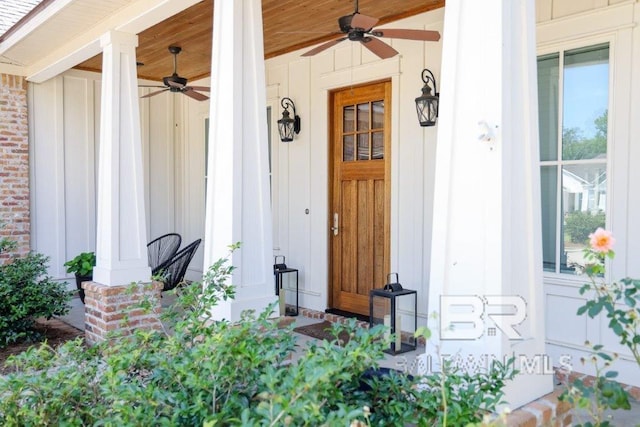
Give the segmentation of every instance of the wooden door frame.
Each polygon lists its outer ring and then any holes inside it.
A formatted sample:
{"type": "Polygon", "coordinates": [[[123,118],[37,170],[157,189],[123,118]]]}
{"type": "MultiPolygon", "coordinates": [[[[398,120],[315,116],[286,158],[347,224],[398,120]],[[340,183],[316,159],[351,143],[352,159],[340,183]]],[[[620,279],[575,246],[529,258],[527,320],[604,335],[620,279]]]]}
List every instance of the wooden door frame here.
{"type": "Polygon", "coordinates": [[[335,146],[334,142],[335,132],[333,124],[335,119],[334,106],[336,93],[352,88],[356,88],[383,83],[389,83],[389,102],[385,106],[388,110],[388,114],[385,113],[385,129],[389,132],[389,136],[385,140],[385,189],[386,197],[384,210],[386,234],[388,238],[384,242],[385,271],[390,271],[391,258],[391,207],[392,191],[391,179],[393,130],[391,126],[393,122],[393,78],[389,77],[365,82],[332,88],[328,90],[327,101],[328,151],[328,204],[326,230],[328,241],[327,264],[328,270],[327,304],[328,308],[334,308],[334,271],[332,262],[334,253],[331,228],[333,224],[333,207],[335,192],[334,177],[335,169],[334,164],[335,146]]]}

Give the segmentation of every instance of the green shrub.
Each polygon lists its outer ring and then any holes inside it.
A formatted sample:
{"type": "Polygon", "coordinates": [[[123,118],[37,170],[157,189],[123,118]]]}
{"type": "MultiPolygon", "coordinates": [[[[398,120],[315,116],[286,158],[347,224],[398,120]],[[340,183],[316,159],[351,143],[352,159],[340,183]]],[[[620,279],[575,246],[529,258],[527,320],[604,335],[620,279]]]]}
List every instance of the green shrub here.
{"type": "Polygon", "coordinates": [[[226,282],[233,268],[221,259],[203,277],[204,286],[197,283],[176,289],[178,302],[163,323],[173,331],[136,331],[132,336],[97,345],[87,353],[76,340],[55,350],[42,347],[8,360],[19,371],[0,379],[0,424],[8,426],[29,425],[134,425],[183,426],[270,425],[285,426],[348,425],[354,419],[372,425],[437,425],[447,411],[451,413],[452,425],[462,425],[469,421],[479,421],[485,410],[492,410],[501,396],[500,389],[513,370],[495,370],[485,376],[443,376],[436,373],[424,378],[412,377],[399,372],[380,377],[364,375],[383,358],[384,331],[381,325],[369,330],[356,327],[355,322],[333,326],[336,337],[343,329],[351,335],[344,347],[325,341],[313,341],[295,363],[289,360],[297,345],[291,326],[282,328],[269,317],[275,305],[260,314],[246,312],[240,322],[207,322],[205,316],[212,305],[234,296],[234,289],[226,282]],[[444,384],[446,400],[434,398],[434,390],[444,384]]]}
{"type": "Polygon", "coordinates": [[[34,329],[35,319],[39,317],[51,318],[52,316],[66,314],[70,308],[68,304],[72,294],[66,290],[66,283],[55,282],[46,274],[48,257],[37,253],[30,253],[20,257],[14,257],[0,267],[0,348],[21,340],[35,340],[40,338],[34,329]]]}
{"type": "Polygon", "coordinates": [[[605,228],[605,216],[604,212],[593,213],[578,211],[573,211],[575,212],[568,213],[565,219],[565,231],[573,243],[585,244],[589,238],[589,234],[598,228],[605,228]]]}
{"type": "Polygon", "coordinates": [[[96,257],[95,252],[84,252],[71,259],[64,263],[67,273],[74,273],[80,276],[91,276],[93,272],[93,268],[96,263],[96,257]]]}

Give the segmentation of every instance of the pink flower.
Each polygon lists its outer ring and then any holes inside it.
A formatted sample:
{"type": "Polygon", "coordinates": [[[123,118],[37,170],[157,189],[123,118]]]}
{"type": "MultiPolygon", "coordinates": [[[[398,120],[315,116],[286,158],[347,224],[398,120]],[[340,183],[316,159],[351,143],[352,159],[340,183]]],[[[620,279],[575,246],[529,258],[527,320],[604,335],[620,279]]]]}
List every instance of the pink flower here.
{"type": "Polygon", "coordinates": [[[589,235],[591,248],[595,251],[601,253],[605,254],[612,250],[615,240],[612,236],[612,233],[602,228],[598,228],[595,232],[589,235]]]}

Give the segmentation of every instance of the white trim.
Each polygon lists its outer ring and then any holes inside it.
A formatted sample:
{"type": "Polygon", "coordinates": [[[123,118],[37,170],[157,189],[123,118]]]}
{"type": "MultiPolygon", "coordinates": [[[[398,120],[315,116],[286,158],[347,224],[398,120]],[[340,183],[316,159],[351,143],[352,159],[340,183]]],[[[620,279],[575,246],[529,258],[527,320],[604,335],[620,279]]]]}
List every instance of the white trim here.
{"type": "Polygon", "coordinates": [[[19,28],[5,40],[0,45],[0,56],[28,36],[42,25],[48,21],[70,4],[76,0],[58,0],[51,3],[43,10],[33,16],[23,25],[19,28]]]}
{"type": "Polygon", "coordinates": [[[537,24],[537,47],[539,52],[548,48],[554,44],[571,42],[583,44],[590,44],[586,40],[625,28],[633,28],[635,24],[633,18],[633,13],[635,1],[629,1],[615,5],[561,18],[555,19],[537,24]]]}
{"type": "MultiPolygon", "coordinates": [[[[113,30],[128,33],[136,34],[154,25],[199,2],[201,0],[164,0],[160,2],[156,0],[139,0],[120,10],[108,17],[79,36],[60,46],[42,59],[27,67],[28,80],[38,83],[45,81],[61,73],[83,61],[101,53],[99,41],[103,34],[113,30]]],[[[71,0],[60,0],[53,3],[66,2],[71,0]]],[[[30,31],[36,30],[33,27],[30,31]]]]}

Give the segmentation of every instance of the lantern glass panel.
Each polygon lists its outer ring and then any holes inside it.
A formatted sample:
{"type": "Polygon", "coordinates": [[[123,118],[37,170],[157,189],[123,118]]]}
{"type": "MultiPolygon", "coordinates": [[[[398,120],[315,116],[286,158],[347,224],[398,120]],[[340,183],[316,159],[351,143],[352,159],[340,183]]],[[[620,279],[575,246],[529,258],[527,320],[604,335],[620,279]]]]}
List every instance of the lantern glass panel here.
{"type": "Polygon", "coordinates": [[[283,120],[278,121],[278,127],[280,135],[282,141],[285,142],[293,141],[293,120],[283,120]]]}
{"type": "Polygon", "coordinates": [[[396,354],[414,350],[416,349],[416,343],[415,332],[417,328],[417,292],[414,290],[404,289],[396,292],[380,289],[370,290],[370,326],[383,325],[386,327],[385,332],[385,338],[390,341],[389,348],[385,351],[392,354],[396,354]]]}

